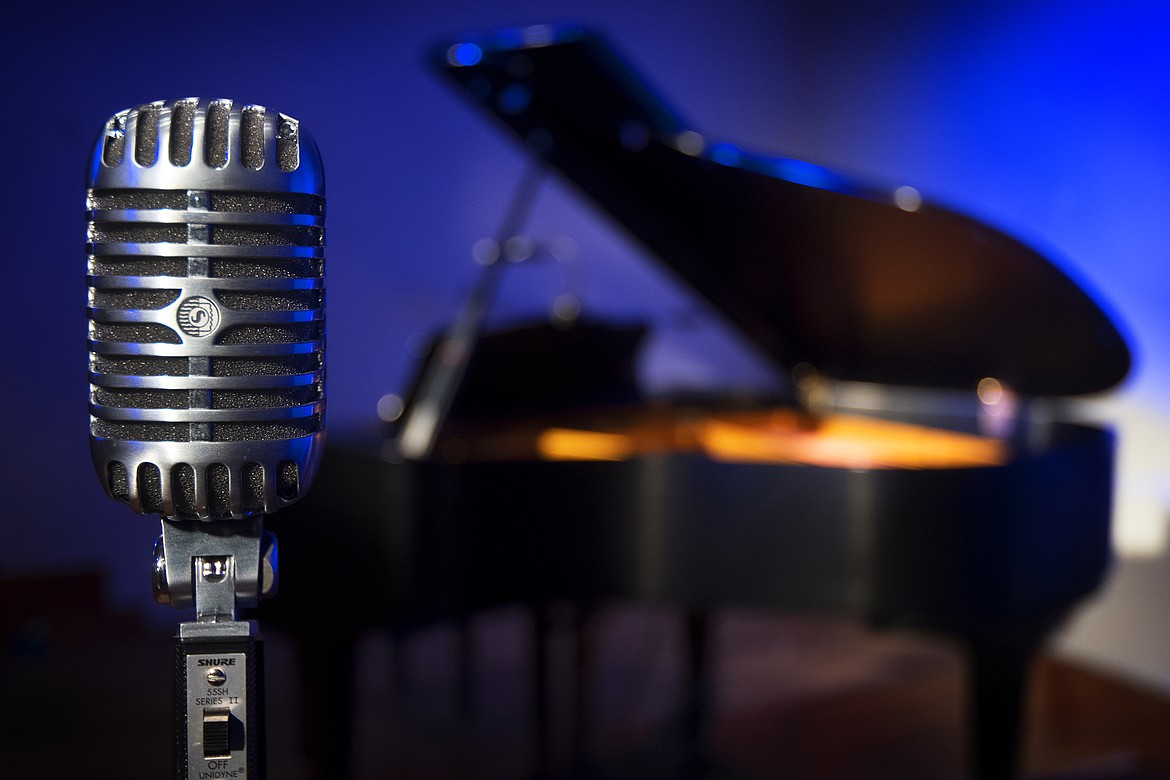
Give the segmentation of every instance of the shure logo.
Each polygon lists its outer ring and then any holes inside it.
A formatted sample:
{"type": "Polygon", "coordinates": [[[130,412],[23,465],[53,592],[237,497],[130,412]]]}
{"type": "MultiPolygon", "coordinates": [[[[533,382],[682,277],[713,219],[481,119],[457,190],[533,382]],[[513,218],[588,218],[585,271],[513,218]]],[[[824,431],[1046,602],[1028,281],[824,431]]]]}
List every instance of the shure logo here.
{"type": "Polygon", "coordinates": [[[202,658],[197,661],[197,666],[231,666],[235,664],[236,660],[235,658],[202,658]]]}
{"type": "Polygon", "coordinates": [[[221,318],[220,310],[213,301],[202,296],[193,296],[186,299],[179,305],[176,318],[180,329],[186,334],[193,337],[204,337],[209,335],[218,328],[221,318]]]}

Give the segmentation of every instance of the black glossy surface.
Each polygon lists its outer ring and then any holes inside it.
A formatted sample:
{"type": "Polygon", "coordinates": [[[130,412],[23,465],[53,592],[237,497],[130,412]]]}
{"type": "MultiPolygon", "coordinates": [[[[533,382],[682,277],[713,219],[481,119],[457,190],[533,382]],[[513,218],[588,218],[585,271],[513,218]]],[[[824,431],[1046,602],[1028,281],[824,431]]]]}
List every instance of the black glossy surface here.
{"type": "Polygon", "coordinates": [[[529,150],[555,167],[784,367],[806,362],[833,378],[919,386],[972,388],[982,377],[996,377],[1026,395],[1076,395],[1106,390],[1122,380],[1131,366],[1128,347],[1111,320],[1081,288],[1047,259],[1002,232],[925,201],[911,212],[896,205],[893,188],[869,188],[826,170],[797,161],[755,156],[727,144],[704,143],[597,35],[574,27],[544,28],[535,46],[532,33],[514,29],[464,41],[477,48],[442,49],[437,64],[473,99],[524,140],[529,150]]]}
{"type": "Polygon", "coordinates": [[[587,603],[613,599],[660,601],[698,609],[731,605],[839,612],[879,623],[909,626],[972,637],[1043,630],[1098,584],[1107,566],[1112,436],[1096,429],[1058,425],[1050,449],[1019,455],[1004,466],[932,470],[854,470],[791,465],[720,463],[692,455],[661,454],[621,462],[389,463],[378,457],[379,440],[329,448],[317,483],[307,497],[271,520],[282,546],[282,593],[263,609],[335,620],[355,630],[381,625],[408,625],[508,604],[545,604],[564,599],[587,603]]]}

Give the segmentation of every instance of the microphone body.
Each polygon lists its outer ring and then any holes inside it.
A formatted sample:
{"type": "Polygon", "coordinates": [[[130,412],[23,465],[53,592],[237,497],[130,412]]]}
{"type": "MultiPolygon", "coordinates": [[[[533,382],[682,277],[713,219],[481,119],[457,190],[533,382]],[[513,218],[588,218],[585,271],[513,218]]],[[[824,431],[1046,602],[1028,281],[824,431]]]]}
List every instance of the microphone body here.
{"type": "Polygon", "coordinates": [[[265,769],[262,644],[254,622],[236,620],[237,608],[253,606],[276,589],[275,539],[262,529],[264,516],[299,498],[315,475],[324,438],[324,172],[315,144],[294,119],[259,106],[192,99],[145,104],[111,116],[93,151],[87,181],[90,396],[90,445],[97,474],[107,493],[139,513],[162,515],[162,533],[155,551],[154,586],[157,600],[176,607],[195,607],[196,620],[180,624],[174,650],[173,779],[189,780],[219,777],[263,780],[265,769]]]}
{"type": "Polygon", "coordinates": [[[217,521],[270,513],[297,499],[311,482],[320,457],[324,433],[324,176],[316,145],[295,119],[259,106],[193,99],[157,102],[120,112],[109,119],[91,157],[87,192],[91,448],[97,474],[107,493],[140,513],[180,520],[217,521]]]}

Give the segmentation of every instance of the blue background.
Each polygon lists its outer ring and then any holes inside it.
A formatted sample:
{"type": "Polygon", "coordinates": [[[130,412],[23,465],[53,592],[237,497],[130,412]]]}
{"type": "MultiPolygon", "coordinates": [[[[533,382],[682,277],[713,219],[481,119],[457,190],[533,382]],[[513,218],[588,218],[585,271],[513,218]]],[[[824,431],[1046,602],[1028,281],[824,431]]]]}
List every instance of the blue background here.
{"type": "MultiPolygon", "coordinates": [[[[1120,572],[1131,560],[1153,565],[1153,580],[1107,596],[1071,646],[1170,687],[1163,586],[1169,581],[1165,535],[1170,486],[1170,304],[1170,19],[1164,2],[997,2],[794,0],[540,2],[435,0],[388,3],[164,3],[129,0],[115,4],[23,4],[6,12],[2,61],[4,92],[0,153],[3,241],[4,435],[0,443],[0,571],[4,576],[95,568],[107,572],[115,601],[173,620],[149,601],[150,551],[158,525],[106,500],[92,474],[86,441],[84,177],[91,145],[109,114],[142,102],[191,96],[224,97],[266,105],[297,117],[315,136],[325,159],[328,194],[329,425],[340,430],[372,419],[378,398],[405,389],[421,338],[445,323],[476,277],[470,247],[497,228],[527,160],[515,143],[425,66],[424,50],[468,30],[562,20],[585,22],[603,32],[699,131],[755,150],[803,159],[879,181],[908,185],[1033,243],[1096,293],[1132,337],[1138,362],[1128,384],[1088,410],[1121,426],[1122,438],[1120,572]]],[[[775,379],[766,367],[573,190],[550,180],[527,226],[544,246],[573,246],[574,263],[523,266],[508,274],[494,318],[497,323],[543,317],[555,294],[571,288],[597,317],[650,318],[658,327],[643,368],[652,387],[766,385],[775,379]]]]}

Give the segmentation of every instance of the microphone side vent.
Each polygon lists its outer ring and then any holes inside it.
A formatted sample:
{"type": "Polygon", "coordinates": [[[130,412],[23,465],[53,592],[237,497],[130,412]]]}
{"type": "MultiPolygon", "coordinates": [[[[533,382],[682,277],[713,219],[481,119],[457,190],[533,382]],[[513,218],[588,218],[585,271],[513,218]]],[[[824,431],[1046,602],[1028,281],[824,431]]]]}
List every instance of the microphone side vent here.
{"type": "Polygon", "coordinates": [[[224,463],[212,463],[207,469],[207,478],[209,490],[208,502],[209,512],[212,517],[229,515],[231,505],[230,498],[231,488],[230,471],[224,463]]]}
{"type": "Polygon", "coordinates": [[[129,476],[125,464],[119,461],[112,461],[107,466],[107,482],[110,495],[117,500],[126,503],[130,502],[130,493],[129,476]]]}
{"type": "Polygon", "coordinates": [[[174,502],[176,514],[180,517],[197,515],[196,479],[194,469],[189,463],[178,463],[172,469],[172,487],[174,495],[174,502]]]}
{"type": "Polygon", "coordinates": [[[241,163],[250,170],[258,170],[264,166],[264,121],[266,109],[260,106],[249,105],[244,108],[241,114],[240,133],[240,147],[241,163]]]}
{"type": "Polygon", "coordinates": [[[139,165],[145,167],[153,166],[158,159],[159,124],[162,113],[162,103],[153,103],[139,107],[137,115],[137,123],[135,135],[135,162],[139,165]]]}
{"type": "Polygon", "coordinates": [[[170,139],[169,158],[172,165],[182,167],[190,164],[192,156],[194,125],[195,116],[198,103],[198,99],[185,99],[176,101],[171,111],[170,128],[170,139]]]}
{"type": "Polygon", "coordinates": [[[224,168],[228,162],[230,118],[231,106],[230,101],[217,100],[212,102],[207,108],[204,130],[204,161],[213,168],[224,168]]]}
{"type": "Polygon", "coordinates": [[[285,460],[279,464],[277,478],[277,493],[285,502],[295,500],[299,495],[299,467],[292,461],[285,460]]]}
{"type": "Polygon", "coordinates": [[[201,112],[199,98],[187,98],[171,102],[157,101],[120,112],[107,121],[101,147],[101,161],[105,167],[115,168],[123,164],[129,139],[134,161],[139,167],[150,168],[159,164],[161,147],[166,140],[165,160],[173,167],[184,168],[191,164],[195,156],[196,139],[200,134],[198,118],[202,112],[202,163],[214,169],[225,169],[237,153],[240,165],[249,170],[258,171],[266,166],[268,154],[273,153],[275,168],[284,173],[296,172],[301,166],[301,134],[299,121],[283,114],[274,114],[274,139],[265,138],[269,112],[264,106],[249,104],[235,110],[231,100],[214,100],[207,102],[201,112]],[[233,124],[233,113],[238,117],[233,124]]]}
{"type": "Polygon", "coordinates": [[[125,463],[113,460],[106,465],[107,487],[110,496],[144,514],[164,514],[181,518],[203,518],[214,519],[232,516],[233,492],[239,493],[239,501],[248,513],[262,513],[275,509],[272,492],[280,502],[291,502],[300,497],[300,468],[294,461],[283,460],[268,468],[255,461],[245,462],[236,474],[227,464],[218,462],[207,464],[202,475],[191,463],[181,462],[171,467],[168,486],[158,463],[140,462],[134,474],[132,490],[130,473],[125,463]],[[169,507],[166,498],[169,494],[172,498],[169,507]]]}
{"type": "Polygon", "coordinates": [[[245,463],[243,470],[244,506],[247,511],[254,512],[261,512],[264,508],[264,469],[260,464],[253,462],[245,463]]]}
{"type": "Polygon", "coordinates": [[[139,466],[137,477],[138,481],[138,496],[144,513],[153,514],[163,514],[163,498],[161,474],[158,466],[153,463],[144,463],[139,466]]]}

